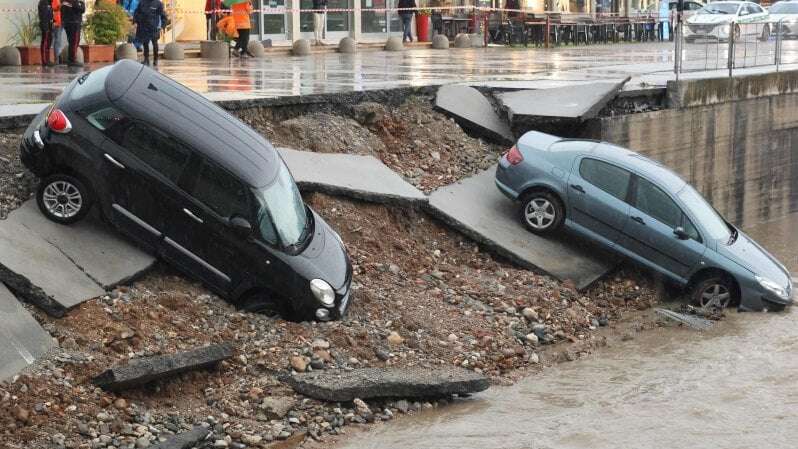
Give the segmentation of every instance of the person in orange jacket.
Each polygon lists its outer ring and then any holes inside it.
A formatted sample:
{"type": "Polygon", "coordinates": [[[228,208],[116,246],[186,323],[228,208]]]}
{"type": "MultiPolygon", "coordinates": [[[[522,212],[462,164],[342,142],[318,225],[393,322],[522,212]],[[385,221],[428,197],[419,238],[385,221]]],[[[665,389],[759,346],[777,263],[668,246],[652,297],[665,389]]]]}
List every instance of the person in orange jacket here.
{"type": "Polygon", "coordinates": [[[217,22],[216,26],[219,32],[220,32],[229,38],[233,39],[238,37],[234,16],[228,15],[223,17],[217,22]]]}
{"type": "Polygon", "coordinates": [[[243,2],[234,4],[231,6],[233,16],[236,24],[236,28],[238,35],[235,48],[238,52],[239,56],[243,57],[247,55],[251,57],[254,56],[247,50],[247,45],[249,41],[250,30],[251,26],[250,17],[252,10],[251,2],[248,0],[243,2]]]}
{"type": "Polygon", "coordinates": [[[61,4],[60,0],[52,0],[51,3],[53,14],[52,41],[52,45],[54,56],[54,63],[58,64],[60,53],[63,47],[63,32],[61,18],[61,4]]]}

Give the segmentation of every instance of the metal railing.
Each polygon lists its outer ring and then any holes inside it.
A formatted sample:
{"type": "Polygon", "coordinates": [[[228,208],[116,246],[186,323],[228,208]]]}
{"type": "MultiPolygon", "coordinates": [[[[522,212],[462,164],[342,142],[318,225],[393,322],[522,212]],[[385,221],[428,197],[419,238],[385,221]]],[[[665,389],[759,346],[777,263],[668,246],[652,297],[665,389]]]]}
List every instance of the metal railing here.
{"type": "Polygon", "coordinates": [[[736,69],[767,66],[775,66],[777,72],[783,63],[798,63],[798,19],[782,19],[775,21],[765,19],[759,22],[745,23],[735,22],[716,24],[679,23],[675,30],[674,71],[678,80],[680,73],[727,69],[730,77],[736,69]]]}

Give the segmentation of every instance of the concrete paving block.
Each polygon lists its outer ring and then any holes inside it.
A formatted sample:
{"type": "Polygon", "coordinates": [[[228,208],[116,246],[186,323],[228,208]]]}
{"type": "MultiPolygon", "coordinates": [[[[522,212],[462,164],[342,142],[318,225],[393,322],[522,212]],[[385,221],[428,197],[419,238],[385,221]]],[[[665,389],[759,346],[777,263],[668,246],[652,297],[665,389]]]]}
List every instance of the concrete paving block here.
{"type": "Polygon", "coordinates": [[[561,238],[547,238],[535,235],[526,230],[517,218],[517,205],[502,195],[495,185],[495,167],[464,180],[437,190],[430,195],[428,210],[435,216],[496,253],[525,268],[543,271],[561,280],[571,279],[579,290],[585,288],[615,266],[614,258],[590,245],[579,246],[566,235],[561,238]]]}
{"type": "Polygon", "coordinates": [[[223,60],[228,60],[230,55],[230,43],[223,41],[200,41],[200,49],[201,57],[206,59],[222,61],[223,60]]]}
{"type": "Polygon", "coordinates": [[[467,34],[461,33],[455,36],[454,43],[454,48],[471,48],[471,37],[467,34]]]}
{"type": "Polygon", "coordinates": [[[166,44],[164,48],[163,57],[166,60],[183,60],[185,57],[185,51],[183,45],[179,43],[175,42],[171,42],[166,44]]]}
{"type": "Polygon", "coordinates": [[[367,368],[351,370],[323,370],[289,376],[284,379],[296,392],[317,399],[332,402],[348,402],[358,398],[362,399],[381,398],[416,398],[439,397],[455,394],[470,394],[487,390],[490,385],[488,378],[475,372],[456,367],[443,367],[435,369],[412,367],[408,368],[367,368]]]}
{"type": "Polygon", "coordinates": [[[155,258],[132,244],[116,231],[109,226],[100,221],[95,211],[84,220],[76,224],[68,226],[60,225],[45,219],[34,200],[30,200],[11,213],[8,219],[20,223],[35,234],[54,246],[65,255],[91,279],[104,288],[108,289],[131,280],[150,268],[155,262],[155,258]]]}
{"type": "Polygon", "coordinates": [[[436,34],[432,40],[432,49],[439,49],[444,50],[449,48],[449,41],[446,35],[440,34],[436,34]]]}
{"type": "Polygon", "coordinates": [[[338,53],[351,54],[357,52],[357,44],[355,40],[350,37],[345,37],[340,40],[338,47],[338,53]]]}
{"type": "Polygon", "coordinates": [[[5,46],[0,49],[0,66],[21,66],[21,56],[19,51],[16,47],[12,46],[5,46]]]}
{"type": "Polygon", "coordinates": [[[301,190],[348,196],[353,198],[380,203],[409,205],[414,206],[426,203],[427,197],[376,158],[369,156],[342,154],[319,153],[282,148],[278,148],[301,190]]]}
{"type": "Polygon", "coordinates": [[[305,56],[309,55],[311,51],[310,42],[305,39],[299,39],[294,41],[292,45],[292,54],[296,56],[305,56]]]}
{"type": "Polygon", "coordinates": [[[396,36],[392,36],[387,39],[384,49],[387,51],[401,51],[405,48],[401,38],[396,36]]]}
{"type": "Polygon", "coordinates": [[[436,96],[436,108],[440,109],[449,115],[454,116],[461,126],[502,144],[512,145],[515,140],[508,123],[497,114],[490,102],[482,93],[472,87],[463,85],[446,85],[439,89],[436,96]]]}
{"type": "Polygon", "coordinates": [[[99,387],[111,391],[118,391],[138,387],[157,380],[173,376],[191,370],[205,369],[214,367],[218,363],[231,357],[233,353],[232,345],[226,343],[224,344],[213,345],[173,354],[134,359],[127,364],[109,369],[94,378],[92,382],[99,387]]]}
{"type": "Polygon", "coordinates": [[[129,59],[134,61],[138,59],[137,51],[134,45],[130,43],[122,43],[117,46],[115,50],[115,60],[129,59]]]}
{"type": "Polygon", "coordinates": [[[606,82],[598,82],[548,89],[530,90],[502,93],[497,95],[498,100],[507,112],[509,119],[513,122],[520,118],[530,118],[539,117],[583,120],[595,117],[620,91],[629,79],[628,77],[622,81],[606,82]]]}
{"type": "Polygon", "coordinates": [[[17,299],[4,285],[0,282],[0,381],[11,377],[32,363],[39,357],[45,354],[54,344],[54,340],[22,306],[17,299]]]}
{"type": "Polygon", "coordinates": [[[263,45],[258,41],[250,41],[247,45],[247,50],[253,57],[260,58],[264,56],[265,52],[263,45]]]}

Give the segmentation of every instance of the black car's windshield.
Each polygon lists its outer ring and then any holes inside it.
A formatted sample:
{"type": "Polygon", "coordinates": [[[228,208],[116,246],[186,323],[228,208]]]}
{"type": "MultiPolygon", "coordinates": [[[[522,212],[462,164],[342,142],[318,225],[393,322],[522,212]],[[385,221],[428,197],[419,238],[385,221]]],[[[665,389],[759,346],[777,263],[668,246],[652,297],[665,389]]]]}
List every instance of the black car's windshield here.
{"type": "Polygon", "coordinates": [[[698,14],[736,14],[738,9],[739,4],[731,3],[712,3],[707,5],[698,12],[698,14]]]}
{"type": "Polygon", "coordinates": [[[782,1],[770,7],[769,12],[772,14],[798,14],[798,2],[786,2],[782,1]]]}
{"type": "Polygon", "coordinates": [[[258,222],[261,235],[264,240],[271,243],[280,244],[286,247],[296,246],[305,240],[309,225],[307,210],[297,187],[289,171],[281,160],[276,179],[269,186],[255,190],[259,203],[258,222]]]}
{"type": "Polygon", "coordinates": [[[710,235],[706,236],[711,239],[727,241],[730,239],[732,231],[725,221],[707,201],[693,188],[687,184],[678,194],[678,196],[692,215],[705,230],[710,235]]]}

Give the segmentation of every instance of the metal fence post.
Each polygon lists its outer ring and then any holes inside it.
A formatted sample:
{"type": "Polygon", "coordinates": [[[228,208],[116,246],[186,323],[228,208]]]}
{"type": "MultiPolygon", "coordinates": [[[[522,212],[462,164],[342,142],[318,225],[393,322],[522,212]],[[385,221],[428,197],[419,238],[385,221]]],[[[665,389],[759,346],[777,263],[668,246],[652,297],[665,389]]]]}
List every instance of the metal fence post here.
{"type": "Polygon", "coordinates": [[[682,38],[682,23],[678,21],[675,31],[676,33],[674,37],[675,49],[675,54],[674,69],[677,82],[682,69],[682,53],[683,49],[682,38]]]}
{"type": "Polygon", "coordinates": [[[784,19],[783,18],[779,20],[777,29],[776,33],[775,52],[775,58],[774,56],[776,68],[776,72],[778,72],[780,68],[781,56],[782,47],[782,43],[783,23],[784,19]]]}
{"type": "Polygon", "coordinates": [[[730,25],[729,32],[728,57],[727,61],[727,65],[729,73],[730,79],[732,76],[734,62],[735,42],[735,28],[736,24],[733,20],[730,25]]]}

